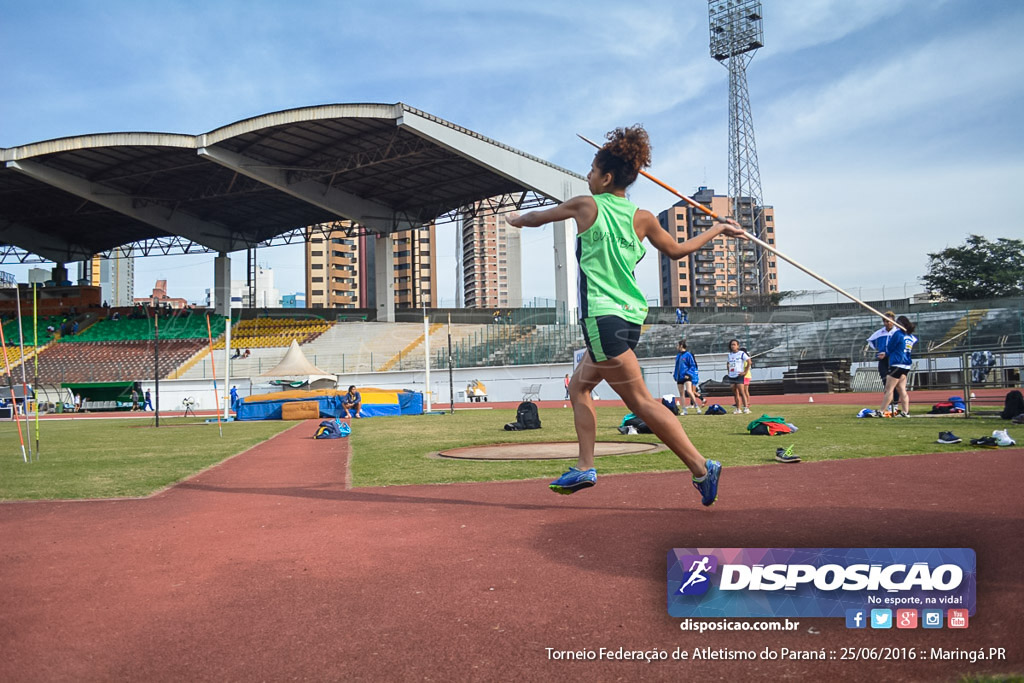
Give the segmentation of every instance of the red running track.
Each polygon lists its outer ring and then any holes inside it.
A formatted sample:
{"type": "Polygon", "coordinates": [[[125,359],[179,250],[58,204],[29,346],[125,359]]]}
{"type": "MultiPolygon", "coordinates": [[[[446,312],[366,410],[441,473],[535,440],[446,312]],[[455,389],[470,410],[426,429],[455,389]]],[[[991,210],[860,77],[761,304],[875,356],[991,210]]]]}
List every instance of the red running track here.
{"type": "Polygon", "coordinates": [[[300,424],[269,441],[150,499],[0,504],[0,681],[498,680],[538,681],[569,677],[585,680],[738,680],[753,675],[801,680],[947,680],[965,672],[1024,672],[1024,551],[1020,542],[1024,512],[1018,486],[1024,475],[1024,449],[725,469],[719,504],[702,509],[684,473],[602,476],[598,486],[570,497],[555,496],[542,481],[355,489],[347,488],[348,441],[313,442],[314,421],[300,424]],[[802,620],[798,632],[686,633],[665,611],[666,552],[673,547],[773,547],[974,547],[978,558],[978,610],[967,631],[850,631],[841,619],[802,620]],[[843,647],[911,646],[957,648],[1006,647],[1010,659],[1000,662],[707,661],[611,662],[549,661],[545,648],[693,648],[837,650],[843,647]]]}

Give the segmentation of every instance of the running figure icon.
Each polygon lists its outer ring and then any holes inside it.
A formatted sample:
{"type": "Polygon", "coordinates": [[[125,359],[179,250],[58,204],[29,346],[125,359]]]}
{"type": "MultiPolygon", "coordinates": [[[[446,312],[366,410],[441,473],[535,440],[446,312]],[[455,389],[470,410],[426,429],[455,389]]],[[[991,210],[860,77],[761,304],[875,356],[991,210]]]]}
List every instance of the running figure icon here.
{"type": "Polygon", "coordinates": [[[711,569],[708,565],[710,558],[704,555],[699,561],[694,561],[691,565],[688,571],[690,572],[689,578],[683,583],[679,590],[680,593],[684,593],[689,586],[695,585],[709,580],[704,574],[711,569]]]}

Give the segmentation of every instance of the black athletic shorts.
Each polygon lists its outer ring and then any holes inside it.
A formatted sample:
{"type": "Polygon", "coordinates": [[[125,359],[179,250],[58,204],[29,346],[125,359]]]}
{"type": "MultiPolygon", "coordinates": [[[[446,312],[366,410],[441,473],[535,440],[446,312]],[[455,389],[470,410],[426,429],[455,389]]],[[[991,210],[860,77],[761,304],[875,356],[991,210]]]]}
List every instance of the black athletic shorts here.
{"type": "Polygon", "coordinates": [[[588,351],[592,361],[601,362],[618,356],[627,351],[635,349],[639,341],[641,330],[641,325],[629,322],[617,316],[611,315],[600,316],[580,319],[580,322],[588,351]]]}
{"type": "Polygon", "coordinates": [[[892,377],[898,379],[909,374],[910,369],[906,368],[896,367],[891,367],[888,372],[887,376],[892,377]]]}
{"type": "Polygon", "coordinates": [[[734,377],[727,375],[724,379],[727,384],[733,384],[742,385],[744,382],[744,376],[742,375],[734,377]]]}

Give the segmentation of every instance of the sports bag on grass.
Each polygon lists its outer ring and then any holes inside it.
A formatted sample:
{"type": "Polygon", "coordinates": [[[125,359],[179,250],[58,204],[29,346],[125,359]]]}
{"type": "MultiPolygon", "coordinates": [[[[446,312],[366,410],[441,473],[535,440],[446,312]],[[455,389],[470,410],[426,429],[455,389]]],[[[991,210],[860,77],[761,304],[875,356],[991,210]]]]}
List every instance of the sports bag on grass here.
{"type": "Polygon", "coordinates": [[[681,410],[676,396],[670,394],[666,394],[661,398],[661,403],[675,415],[680,415],[681,410]]]}
{"type": "Polygon", "coordinates": [[[637,433],[645,434],[649,434],[653,433],[647,424],[640,418],[632,414],[628,414],[628,419],[624,419],[619,429],[620,434],[627,434],[630,427],[633,427],[637,433]]]}
{"type": "Polygon", "coordinates": [[[520,403],[517,409],[517,417],[516,422],[506,424],[503,428],[507,431],[516,431],[537,429],[541,429],[541,422],[539,418],[539,413],[536,404],[531,401],[525,401],[520,403]]]}
{"type": "Polygon", "coordinates": [[[1024,395],[1018,390],[1012,390],[1005,396],[1004,409],[1000,417],[1005,420],[1011,420],[1019,415],[1024,414],[1024,395]]]}
{"type": "Polygon", "coordinates": [[[342,423],[339,419],[322,421],[315,432],[314,439],[334,439],[346,437],[351,431],[350,426],[346,423],[342,423]]]}

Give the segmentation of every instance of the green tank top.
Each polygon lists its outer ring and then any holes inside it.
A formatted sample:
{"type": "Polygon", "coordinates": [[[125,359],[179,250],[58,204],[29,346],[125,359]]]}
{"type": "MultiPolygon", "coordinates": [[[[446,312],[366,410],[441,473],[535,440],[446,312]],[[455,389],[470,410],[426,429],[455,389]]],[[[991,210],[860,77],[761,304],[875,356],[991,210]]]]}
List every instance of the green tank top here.
{"type": "Polygon", "coordinates": [[[647,251],[635,234],[633,222],[637,207],[627,199],[611,194],[594,195],[598,211],[594,224],[587,230],[577,235],[576,254],[579,269],[578,282],[578,309],[580,318],[614,315],[634,324],[643,324],[648,311],[647,302],[636,281],[634,268],[647,251]]]}

